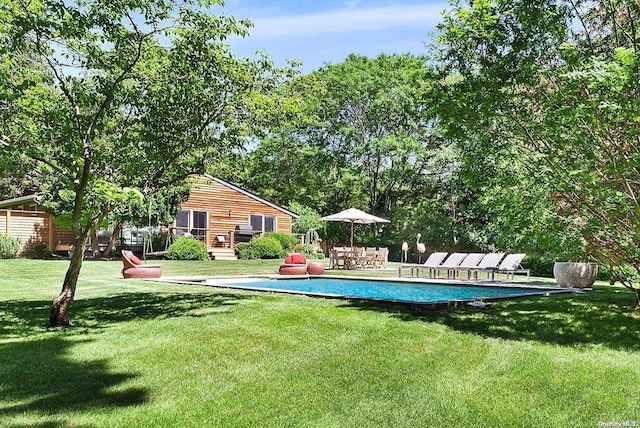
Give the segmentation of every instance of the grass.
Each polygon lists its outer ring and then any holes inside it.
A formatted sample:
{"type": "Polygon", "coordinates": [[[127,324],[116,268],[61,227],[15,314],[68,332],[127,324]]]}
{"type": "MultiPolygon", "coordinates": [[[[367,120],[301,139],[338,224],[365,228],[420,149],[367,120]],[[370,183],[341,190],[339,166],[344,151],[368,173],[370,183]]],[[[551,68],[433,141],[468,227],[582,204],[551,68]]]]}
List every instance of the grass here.
{"type": "MultiPolygon", "coordinates": [[[[598,426],[598,422],[640,422],[640,314],[632,310],[634,298],[626,289],[599,284],[592,293],[530,298],[499,302],[484,310],[471,308],[421,313],[400,306],[136,281],[120,279],[121,262],[85,262],[72,312],[75,328],[54,331],[46,328],[50,301],[58,293],[67,264],[61,261],[0,260],[0,426],[6,427],[289,426],[337,427],[370,426],[560,427],[571,426],[598,426]]],[[[200,262],[162,261],[164,275],[220,275],[275,272],[280,261],[200,262]]]]}

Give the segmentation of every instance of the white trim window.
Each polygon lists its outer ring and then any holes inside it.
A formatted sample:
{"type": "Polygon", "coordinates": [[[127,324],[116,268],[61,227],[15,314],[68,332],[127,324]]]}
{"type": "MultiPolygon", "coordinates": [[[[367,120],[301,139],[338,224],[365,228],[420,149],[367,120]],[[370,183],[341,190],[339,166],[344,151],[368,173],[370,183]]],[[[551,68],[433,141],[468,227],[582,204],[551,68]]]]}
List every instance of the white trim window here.
{"type": "Polygon", "coordinates": [[[250,223],[253,230],[260,231],[264,233],[269,232],[277,232],[277,216],[273,215],[251,214],[250,217],[250,223]]]}
{"type": "Polygon", "coordinates": [[[177,236],[182,236],[188,234],[197,239],[202,241],[206,241],[206,232],[208,228],[208,211],[187,210],[183,210],[178,213],[174,223],[177,236]]]}

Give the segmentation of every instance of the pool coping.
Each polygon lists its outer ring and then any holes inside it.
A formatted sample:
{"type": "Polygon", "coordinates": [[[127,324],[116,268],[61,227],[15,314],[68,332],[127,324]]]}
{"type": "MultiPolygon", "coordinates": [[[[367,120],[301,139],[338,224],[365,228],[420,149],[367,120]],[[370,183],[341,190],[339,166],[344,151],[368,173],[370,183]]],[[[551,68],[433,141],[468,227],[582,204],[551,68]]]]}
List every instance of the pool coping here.
{"type": "Polygon", "coordinates": [[[437,310],[467,306],[474,306],[479,309],[489,306],[491,302],[529,297],[548,297],[552,294],[574,293],[583,294],[585,289],[566,288],[533,284],[524,284],[519,282],[479,281],[421,278],[383,277],[366,277],[339,275],[289,275],[267,274],[257,274],[253,275],[236,275],[181,277],[164,277],[153,280],[168,283],[194,285],[217,288],[267,293],[280,293],[318,298],[337,299],[357,301],[396,304],[430,310],[437,310]],[[321,278],[408,283],[418,283],[459,286],[474,286],[541,290],[538,294],[528,293],[497,297],[466,299],[458,299],[446,301],[424,302],[345,295],[273,288],[251,287],[249,283],[241,280],[258,279],[280,280],[295,279],[309,279],[312,278],[321,278]],[[216,280],[216,282],[207,282],[207,280],[216,280]],[[235,284],[229,280],[236,280],[235,284]]]}

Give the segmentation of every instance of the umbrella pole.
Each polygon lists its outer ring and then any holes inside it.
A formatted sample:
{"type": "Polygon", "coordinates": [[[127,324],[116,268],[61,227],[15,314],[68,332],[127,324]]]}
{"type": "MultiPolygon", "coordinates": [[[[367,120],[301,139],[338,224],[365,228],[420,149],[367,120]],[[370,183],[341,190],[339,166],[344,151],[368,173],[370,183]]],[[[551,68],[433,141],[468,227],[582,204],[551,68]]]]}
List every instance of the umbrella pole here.
{"type": "Polygon", "coordinates": [[[355,222],[351,221],[351,229],[350,238],[351,250],[354,251],[353,239],[354,231],[354,223],[355,222]]]}

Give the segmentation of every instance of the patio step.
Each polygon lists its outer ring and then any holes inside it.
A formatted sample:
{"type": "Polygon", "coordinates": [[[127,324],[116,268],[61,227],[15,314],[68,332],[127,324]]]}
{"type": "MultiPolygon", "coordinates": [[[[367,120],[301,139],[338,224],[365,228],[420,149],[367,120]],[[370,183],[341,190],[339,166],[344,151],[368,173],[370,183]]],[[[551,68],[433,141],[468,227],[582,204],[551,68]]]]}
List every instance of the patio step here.
{"type": "Polygon", "coordinates": [[[226,248],[221,248],[215,247],[210,249],[209,247],[208,252],[210,256],[213,260],[237,260],[234,249],[226,248]]]}

